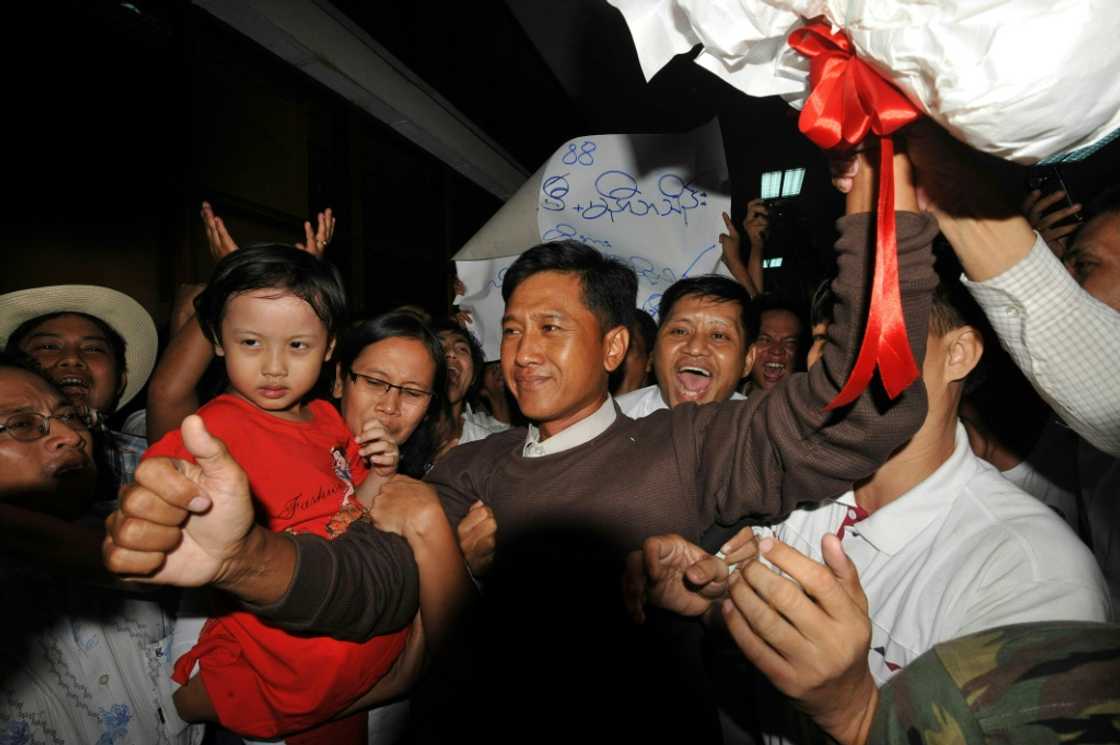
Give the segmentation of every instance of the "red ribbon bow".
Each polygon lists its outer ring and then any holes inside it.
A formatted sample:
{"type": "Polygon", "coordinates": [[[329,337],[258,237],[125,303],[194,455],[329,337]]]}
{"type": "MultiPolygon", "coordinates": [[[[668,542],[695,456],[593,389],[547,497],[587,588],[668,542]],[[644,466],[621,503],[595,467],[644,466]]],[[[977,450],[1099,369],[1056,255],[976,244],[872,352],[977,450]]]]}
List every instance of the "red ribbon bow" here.
{"type": "Polygon", "coordinates": [[[798,128],[823,149],[850,148],[860,143],[869,132],[881,137],[876,233],[876,250],[870,307],[863,342],[853,370],[843,388],[825,409],[831,410],[851,403],[868,387],[877,365],[886,393],[893,399],[909,386],[920,374],[908,342],[900,295],[894,201],[893,166],[894,147],[889,134],[921,117],[920,112],[900,91],[854,54],[850,40],[844,33],[832,31],[828,23],[816,20],[790,33],[790,47],[809,58],[811,92],[800,115],[798,128]]]}

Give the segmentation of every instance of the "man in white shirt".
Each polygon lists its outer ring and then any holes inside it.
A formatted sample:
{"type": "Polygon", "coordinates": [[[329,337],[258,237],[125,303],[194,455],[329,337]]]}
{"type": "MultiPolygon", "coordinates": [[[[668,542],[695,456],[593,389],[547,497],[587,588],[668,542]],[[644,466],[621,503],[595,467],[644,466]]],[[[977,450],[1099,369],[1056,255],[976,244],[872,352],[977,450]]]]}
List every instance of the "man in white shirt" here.
{"type": "Polygon", "coordinates": [[[732,280],[718,275],[704,275],[679,280],[667,289],[660,301],[659,314],[661,321],[653,351],[653,363],[658,383],[616,397],[621,412],[634,419],[639,419],[656,411],[674,407],[683,402],[706,403],[746,398],[736,391],[737,385],[751,369],[755,354],[751,341],[754,323],[751,318],[751,300],[743,286],[732,280]]]}
{"type": "Polygon", "coordinates": [[[1110,607],[1106,585],[1087,548],[1054,512],[1001,476],[998,470],[974,454],[958,415],[965,382],[984,352],[978,308],[956,280],[948,279],[935,292],[923,378],[931,404],[926,420],[916,436],[869,479],[831,504],[795,511],[786,521],[755,533],[774,536],[820,562],[822,536],[834,533],[857,568],[870,605],[872,636],[869,664],[878,685],[936,643],[988,628],[1015,623],[1048,620],[1108,620],[1110,607]]]}
{"type": "Polygon", "coordinates": [[[1120,199],[1115,189],[1100,196],[1087,212],[1087,219],[1060,261],[1006,196],[994,174],[944,134],[931,130],[918,133],[917,167],[928,173],[923,178],[941,229],[961,261],[965,274],[964,283],[983,309],[1013,360],[1053,411],[1083,439],[1077,449],[1081,502],[1093,552],[1109,583],[1114,604],[1120,599],[1120,446],[1120,260],[1120,199]]]}
{"type": "MultiPolygon", "coordinates": [[[[983,629],[1030,621],[1063,620],[1106,621],[1111,613],[1107,588],[1091,554],[1060,517],[1001,476],[996,469],[973,454],[958,412],[966,381],[983,356],[983,341],[974,316],[979,312],[958,281],[948,281],[935,291],[922,378],[930,401],[927,417],[915,436],[870,477],[833,502],[794,511],[785,521],[754,531],[759,538],[772,537],[823,564],[822,538],[834,534],[854,566],[867,599],[872,634],[866,660],[875,684],[880,685],[935,644],[983,629]]],[[[659,545],[681,539],[661,536],[645,543],[647,572],[652,556],[665,555],[659,545]]],[[[653,581],[650,596],[664,598],[664,590],[653,581]]]]}

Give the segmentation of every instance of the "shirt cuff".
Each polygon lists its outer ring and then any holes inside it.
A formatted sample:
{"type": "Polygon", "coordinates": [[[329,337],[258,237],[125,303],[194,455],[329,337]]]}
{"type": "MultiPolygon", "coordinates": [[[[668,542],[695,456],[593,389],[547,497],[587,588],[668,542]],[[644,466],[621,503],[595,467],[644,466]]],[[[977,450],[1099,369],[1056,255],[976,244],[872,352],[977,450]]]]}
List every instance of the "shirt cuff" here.
{"type": "Polygon", "coordinates": [[[1026,256],[1016,264],[997,276],[981,282],[973,282],[962,275],[961,280],[986,313],[1003,306],[1010,315],[1052,312],[1056,305],[1083,292],[1058,259],[1037,232],[1035,242],[1026,256]]]}

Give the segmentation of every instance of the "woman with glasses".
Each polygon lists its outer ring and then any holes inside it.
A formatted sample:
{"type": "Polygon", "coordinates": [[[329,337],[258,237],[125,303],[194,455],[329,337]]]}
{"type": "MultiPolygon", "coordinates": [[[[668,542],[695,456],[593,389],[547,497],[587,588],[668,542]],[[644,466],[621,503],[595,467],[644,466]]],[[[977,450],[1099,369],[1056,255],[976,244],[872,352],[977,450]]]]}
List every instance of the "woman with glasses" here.
{"type": "Polygon", "coordinates": [[[352,326],[343,336],[336,351],[336,374],[332,395],[339,399],[342,416],[361,444],[363,423],[373,418],[385,426],[400,450],[399,472],[419,479],[431,466],[438,442],[437,428],[447,409],[446,385],[447,368],[440,341],[421,319],[408,311],[392,311],[352,326]]]}

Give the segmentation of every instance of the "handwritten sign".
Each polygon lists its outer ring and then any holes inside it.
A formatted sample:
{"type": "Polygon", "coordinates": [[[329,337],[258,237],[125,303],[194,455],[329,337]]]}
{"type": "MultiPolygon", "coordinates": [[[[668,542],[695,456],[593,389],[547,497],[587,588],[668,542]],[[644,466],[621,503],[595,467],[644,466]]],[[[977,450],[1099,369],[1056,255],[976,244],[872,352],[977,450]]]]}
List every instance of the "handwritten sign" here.
{"type": "MultiPolygon", "coordinates": [[[[601,135],[576,138],[562,145],[511,202],[483,229],[492,240],[495,230],[524,235],[524,221],[535,220],[540,242],[568,239],[578,240],[632,266],[639,280],[638,305],[657,318],[657,306],[664,291],[680,278],[713,272],[722,267],[718,235],[724,230],[720,212],[730,211],[729,191],[722,142],[717,124],[713,122],[689,133],[660,135],[601,135]],[[526,198],[529,187],[535,189],[535,204],[526,198]]],[[[501,282],[506,270],[527,246],[509,246],[507,255],[493,260],[457,260],[458,273],[467,290],[459,305],[471,311],[475,321],[472,328],[482,343],[488,359],[498,359],[502,311],[501,282]]]]}

